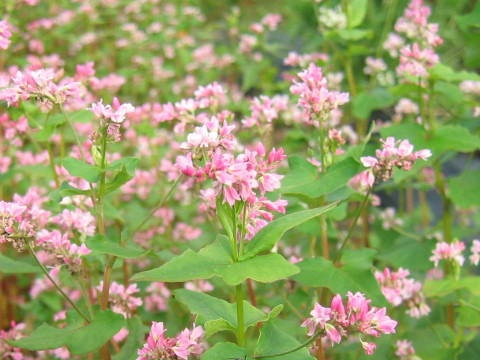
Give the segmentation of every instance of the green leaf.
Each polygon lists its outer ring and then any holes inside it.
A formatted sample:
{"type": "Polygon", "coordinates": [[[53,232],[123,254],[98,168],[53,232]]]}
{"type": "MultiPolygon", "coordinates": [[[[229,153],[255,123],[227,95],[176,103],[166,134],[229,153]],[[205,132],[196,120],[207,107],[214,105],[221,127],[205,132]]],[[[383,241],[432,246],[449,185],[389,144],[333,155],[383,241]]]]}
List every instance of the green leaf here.
{"type": "Polygon", "coordinates": [[[446,65],[441,63],[436,63],[430,71],[432,78],[444,80],[449,81],[463,81],[465,80],[480,81],[480,75],[470,72],[463,70],[459,72],[454,71],[453,69],[446,65]]]}
{"type": "Polygon", "coordinates": [[[458,177],[449,179],[447,180],[449,192],[449,196],[455,204],[463,208],[468,208],[472,206],[480,206],[480,193],[478,190],[478,181],[480,178],[480,168],[478,169],[472,170],[465,173],[458,177]]]}
{"type": "Polygon", "coordinates": [[[354,115],[360,119],[365,120],[369,118],[372,111],[378,109],[382,109],[392,105],[395,103],[395,98],[389,93],[383,89],[378,88],[369,93],[365,92],[361,92],[358,96],[353,99],[352,103],[352,111],[354,115]]]}
{"type": "Polygon", "coordinates": [[[176,282],[182,282],[197,279],[208,279],[215,275],[215,270],[216,264],[207,258],[189,249],[181,255],[174,258],[165,264],[155,269],[138,273],[131,277],[131,281],[153,281],[176,282]]]}
{"type": "Polygon", "coordinates": [[[82,355],[90,353],[98,349],[110,339],[114,335],[118,332],[124,323],[123,315],[114,313],[109,310],[98,312],[91,323],[84,326],[80,323],[71,324],[64,328],[55,328],[45,323],[31,333],[29,337],[22,338],[18,340],[6,340],[6,342],[13,346],[29,350],[40,350],[55,349],[66,345],[73,355],[82,355]]]}
{"type": "Polygon", "coordinates": [[[131,245],[127,246],[123,246],[102,235],[98,235],[86,240],[86,244],[89,249],[95,251],[116,256],[122,258],[127,258],[131,259],[140,257],[147,254],[152,250],[144,250],[140,247],[131,245]]]}
{"type": "Polygon", "coordinates": [[[87,190],[82,190],[69,185],[67,181],[63,181],[59,188],[49,193],[49,197],[55,202],[61,202],[61,201],[64,197],[78,195],[89,195],[91,191],[87,190]]]}
{"type": "Polygon", "coordinates": [[[345,295],[348,291],[355,292],[359,291],[363,293],[369,298],[373,300],[373,305],[378,306],[387,306],[386,301],[372,272],[372,262],[376,251],[371,249],[363,249],[354,251],[346,251],[343,256],[341,262],[341,266],[338,267],[329,260],[319,257],[306,259],[301,262],[296,264],[300,269],[300,274],[293,276],[292,279],[306,286],[315,287],[327,287],[335,294],[345,295]]]}
{"type": "Polygon", "coordinates": [[[249,356],[246,349],[242,348],[235,344],[228,342],[218,342],[213,347],[208,350],[202,355],[201,360],[221,360],[225,359],[234,360],[253,360],[253,357],[249,356]]]}
{"type": "Polygon", "coordinates": [[[220,276],[229,285],[235,285],[240,284],[248,278],[261,283],[271,283],[281,279],[287,278],[299,272],[299,269],[277,253],[272,253],[262,256],[258,256],[242,261],[225,265],[217,266],[215,270],[216,275],[220,276]]]}
{"type": "Polygon", "coordinates": [[[243,256],[241,256],[241,260],[249,259],[262,252],[271,250],[281,238],[285,232],[307,221],[323,214],[338,205],[338,202],[337,202],[319,208],[301,211],[278,218],[269,223],[268,225],[261,229],[245,247],[245,252],[243,256]]]}
{"type": "Polygon", "coordinates": [[[132,172],[131,168],[127,169],[127,166],[124,164],[122,164],[121,170],[117,172],[117,173],[112,181],[108,182],[105,186],[105,195],[106,195],[116,190],[129,181],[134,177],[135,171],[132,172]]]}
{"type": "Polygon", "coordinates": [[[102,170],[100,167],[86,163],[83,161],[75,158],[69,157],[71,158],[66,158],[62,160],[62,164],[72,176],[79,177],[86,180],[91,183],[95,183],[99,180],[102,170]]]}
{"type": "Polygon", "coordinates": [[[462,126],[454,125],[444,125],[437,128],[433,136],[433,138],[428,141],[427,145],[431,150],[433,154],[441,154],[446,151],[450,150],[462,152],[470,152],[480,148],[480,137],[471,133],[468,129],[462,126]]]}
{"type": "Polygon", "coordinates": [[[54,132],[56,128],[56,125],[48,125],[36,132],[32,132],[32,137],[37,140],[40,141],[47,141],[51,136],[54,132]]]}
{"type": "Polygon", "coordinates": [[[35,273],[39,273],[42,271],[37,267],[22,261],[16,260],[11,259],[1,254],[0,255],[0,273],[7,274],[12,274],[35,273]]]}
{"type": "MultiPolygon", "coordinates": [[[[230,303],[203,293],[182,289],[178,289],[173,292],[177,300],[186,305],[191,313],[198,315],[197,320],[200,325],[210,321],[223,319],[225,324],[229,325],[220,330],[230,330],[235,331],[238,325],[237,318],[236,303],[230,303]]],[[[268,314],[252,306],[246,301],[243,302],[245,328],[256,325],[259,322],[268,320],[268,314]]],[[[210,322],[209,335],[212,334],[211,324],[210,322]]],[[[216,325],[221,324],[217,322],[216,325]]]]}
{"type": "Polygon", "coordinates": [[[126,157],[114,161],[107,165],[105,171],[115,171],[119,170],[121,171],[123,166],[125,166],[125,169],[128,175],[134,176],[136,168],[139,162],[139,159],[135,157],[126,157]]]}
{"type": "Polygon", "coordinates": [[[198,279],[208,279],[214,276],[219,276],[229,285],[236,285],[249,278],[255,281],[267,283],[286,278],[299,272],[298,268],[284,259],[281,255],[274,253],[257,257],[240,262],[234,263],[231,256],[230,240],[224,236],[219,236],[214,243],[204,248],[197,253],[189,249],[181,255],[174,258],[170,261],[158,268],[136,274],[131,277],[132,281],[149,281],[180,282],[198,279]]]}
{"type": "MultiPolygon", "coordinates": [[[[301,344],[293,337],[289,334],[283,331],[277,326],[275,325],[274,321],[270,321],[262,325],[260,336],[255,351],[255,355],[269,355],[284,352],[293,349],[301,344]]],[[[274,359],[285,360],[309,360],[314,359],[310,354],[308,348],[304,347],[297,351],[283,356],[274,357],[274,359]]]]}
{"type": "Polygon", "coordinates": [[[338,34],[341,39],[348,41],[357,41],[362,39],[366,37],[370,38],[373,34],[374,33],[370,30],[358,29],[350,29],[344,28],[346,29],[342,29],[338,30],[338,34]]]}
{"type": "Polygon", "coordinates": [[[366,15],[367,8],[368,4],[368,0],[352,0],[348,5],[349,17],[348,15],[349,22],[348,27],[353,28],[360,25],[363,21],[366,15]]]}
{"type": "Polygon", "coordinates": [[[474,9],[469,13],[464,15],[460,15],[456,17],[457,22],[460,29],[464,32],[468,32],[473,31],[480,28],[480,3],[477,2],[477,3],[474,9]]]}
{"type": "Polygon", "coordinates": [[[113,360],[128,360],[136,358],[138,349],[141,348],[144,341],[144,337],[145,333],[141,318],[137,316],[126,319],[127,323],[127,328],[129,332],[127,339],[120,352],[112,357],[113,360]]]}
{"type": "Polygon", "coordinates": [[[285,177],[280,191],[285,194],[300,195],[314,199],[332,192],[347,184],[350,179],[358,173],[359,167],[361,166],[354,158],[349,157],[329,167],[325,173],[317,175],[310,175],[308,178],[304,167],[300,170],[293,170],[285,177]],[[298,175],[299,181],[295,181],[298,175]]]}
{"type": "Polygon", "coordinates": [[[426,280],[424,286],[424,290],[425,296],[430,297],[442,297],[450,294],[458,290],[463,289],[467,290],[476,296],[480,296],[480,277],[471,276],[458,279],[448,278],[441,280],[426,280]]]}
{"type": "Polygon", "coordinates": [[[222,198],[217,196],[216,203],[216,211],[219,219],[229,239],[234,239],[234,232],[232,220],[233,214],[233,210],[227,202],[223,203],[222,198]]]}
{"type": "Polygon", "coordinates": [[[458,320],[458,325],[466,327],[476,327],[480,326],[480,302],[476,299],[472,299],[473,303],[461,300],[461,306],[457,309],[458,317],[457,322],[458,320]]]}

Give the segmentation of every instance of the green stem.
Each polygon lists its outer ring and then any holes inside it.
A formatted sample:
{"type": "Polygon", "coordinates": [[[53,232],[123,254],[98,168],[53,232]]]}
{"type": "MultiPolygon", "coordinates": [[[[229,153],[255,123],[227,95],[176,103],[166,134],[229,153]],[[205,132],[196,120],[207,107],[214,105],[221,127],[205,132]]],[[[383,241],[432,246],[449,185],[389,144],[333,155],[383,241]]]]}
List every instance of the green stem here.
{"type": "Polygon", "coordinates": [[[237,286],[236,284],[236,292],[237,314],[237,325],[238,323],[237,331],[237,342],[239,346],[244,347],[245,343],[245,332],[244,319],[243,296],[243,291],[242,284],[238,284],[237,286]]]}
{"type": "Polygon", "coordinates": [[[354,220],[351,226],[347,235],[342,244],[333,261],[334,265],[335,264],[339,261],[348,241],[352,235],[357,223],[359,218],[363,211],[368,201],[370,195],[372,191],[372,186],[368,191],[363,200],[360,207],[357,211],[355,215],[354,220]]]}
{"type": "Polygon", "coordinates": [[[84,154],[82,145],[77,133],[76,129],[75,129],[72,121],[68,114],[65,110],[62,104],[59,104],[59,108],[73,132],[76,143],[78,147],[83,161],[86,162],[86,159],[84,154]]]}
{"type": "Polygon", "coordinates": [[[150,212],[142,221],[129,235],[126,239],[122,241],[123,244],[127,243],[130,239],[131,240],[134,236],[147,222],[165,203],[168,199],[179,183],[183,177],[183,175],[180,175],[174,183],[169,190],[159,202],[154,207],[150,212]]]}
{"type": "Polygon", "coordinates": [[[54,286],[65,299],[72,307],[87,323],[91,322],[89,318],[82,312],[70,298],[60,287],[50,275],[47,270],[43,265],[38,258],[29,241],[27,240],[26,242],[29,249],[36,262],[44,274],[51,282],[54,286]]]}
{"type": "Polygon", "coordinates": [[[275,354],[263,355],[253,357],[256,359],[260,359],[269,358],[287,355],[297,351],[309,345],[314,342],[317,337],[321,335],[324,331],[324,329],[320,329],[311,337],[308,340],[294,348],[290,350],[283,352],[275,354]]]}
{"type": "Polygon", "coordinates": [[[392,226],[391,229],[407,237],[409,237],[415,240],[420,241],[422,240],[422,237],[415,234],[409,232],[401,228],[396,226],[392,226]]]}
{"type": "Polygon", "coordinates": [[[282,299],[299,318],[303,321],[305,319],[303,315],[301,313],[292,303],[284,293],[284,290],[280,290],[278,287],[273,284],[273,287],[278,294],[282,299]]]}
{"type": "Polygon", "coordinates": [[[381,57],[382,53],[384,49],[383,47],[383,43],[385,40],[388,32],[392,29],[393,21],[395,17],[396,9],[398,4],[398,0],[391,0],[391,3],[387,5],[388,9],[385,22],[384,25],[377,47],[376,56],[377,58],[381,57]]]}

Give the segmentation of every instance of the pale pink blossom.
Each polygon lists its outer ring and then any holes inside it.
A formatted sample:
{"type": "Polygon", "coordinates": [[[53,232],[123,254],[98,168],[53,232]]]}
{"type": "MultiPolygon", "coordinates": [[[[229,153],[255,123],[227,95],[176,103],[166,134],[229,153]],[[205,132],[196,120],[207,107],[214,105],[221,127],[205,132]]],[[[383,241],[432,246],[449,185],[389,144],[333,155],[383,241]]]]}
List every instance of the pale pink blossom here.
{"type": "Polygon", "coordinates": [[[465,243],[458,241],[452,243],[448,243],[443,241],[437,243],[436,247],[433,251],[433,255],[428,259],[434,262],[434,266],[438,268],[438,265],[441,260],[445,260],[453,262],[459,265],[459,266],[463,266],[465,259],[462,253],[465,249],[465,243]]]}

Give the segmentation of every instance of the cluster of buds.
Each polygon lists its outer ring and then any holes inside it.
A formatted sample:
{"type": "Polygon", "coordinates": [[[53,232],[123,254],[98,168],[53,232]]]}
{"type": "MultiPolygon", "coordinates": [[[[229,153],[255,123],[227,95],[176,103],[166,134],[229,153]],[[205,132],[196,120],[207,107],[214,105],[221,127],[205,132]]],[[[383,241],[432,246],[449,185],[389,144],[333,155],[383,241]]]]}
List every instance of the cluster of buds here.
{"type": "Polygon", "coordinates": [[[121,124],[126,120],[126,114],[134,111],[135,109],[130,103],[120,104],[119,100],[115,97],[112,102],[112,105],[104,105],[102,100],[97,103],[93,103],[90,109],[94,114],[96,118],[100,120],[100,133],[94,132],[89,136],[94,146],[92,148],[93,158],[97,164],[98,153],[100,153],[104,135],[106,138],[106,143],[114,143],[120,141],[120,130],[121,124]]]}
{"type": "MultiPolygon", "coordinates": [[[[370,168],[369,170],[375,180],[379,181],[379,179],[386,181],[393,177],[393,171],[395,167],[407,170],[411,170],[414,164],[417,159],[427,160],[432,154],[430,150],[426,149],[414,152],[414,147],[408,140],[396,141],[393,137],[389,137],[385,140],[381,139],[382,144],[382,149],[376,149],[376,157],[366,156],[368,157],[361,157],[361,161],[364,166],[370,168]]],[[[370,177],[371,182],[372,177],[370,177]]]]}
{"type": "MultiPolygon", "coordinates": [[[[385,334],[395,333],[396,322],[386,315],[386,308],[369,307],[371,300],[367,300],[364,295],[358,292],[354,294],[347,292],[348,301],[345,307],[341,295],[338,294],[332,299],[330,308],[324,307],[317,303],[314,305],[314,309],[310,313],[311,317],[303,322],[302,327],[308,328],[308,336],[313,336],[316,332],[321,336],[326,336],[332,345],[340,343],[342,338],[354,333],[379,337],[382,333],[385,334]]],[[[362,341],[362,346],[365,350],[367,354],[372,354],[376,347],[375,343],[370,343],[362,341]]]]}
{"type": "Polygon", "coordinates": [[[54,230],[50,232],[44,229],[37,233],[36,240],[37,245],[42,247],[53,259],[54,265],[66,265],[70,273],[75,274],[81,272],[82,268],[82,257],[88,255],[91,251],[83,242],[80,246],[71,242],[68,238],[68,234],[63,234],[58,230],[54,230]]]}
{"type": "Polygon", "coordinates": [[[15,202],[8,202],[0,201],[0,243],[10,242],[17,251],[21,251],[24,249],[25,243],[29,238],[33,238],[36,234],[32,224],[26,215],[27,207],[15,202]]]}
{"type": "Polygon", "coordinates": [[[479,264],[480,260],[480,240],[474,239],[472,243],[471,250],[472,254],[469,258],[471,263],[475,265],[476,266],[479,264]]]}
{"type": "Polygon", "coordinates": [[[3,340],[17,340],[24,337],[24,331],[26,327],[24,323],[16,324],[13,320],[10,325],[11,327],[8,331],[0,330],[0,339],[2,339],[0,342],[0,359],[6,359],[21,360],[25,359],[20,348],[15,348],[11,346],[4,341],[3,340]]]}
{"type": "Polygon", "coordinates": [[[145,298],[145,308],[149,311],[153,312],[162,311],[166,311],[169,299],[171,295],[170,290],[166,287],[164,283],[160,282],[153,282],[145,289],[148,294],[145,298]]]}
{"type": "Polygon", "coordinates": [[[383,272],[375,271],[375,276],[380,286],[382,292],[385,297],[392,305],[397,306],[405,303],[408,308],[407,313],[412,317],[417,318],[428,315],[430,312],[430,307],[426,304],[424,295],[422,289],[422,284],[419,282],[407,277],[410,275],[409,271],[401,268],[396,272],[391,272],[389,268],[385,268],[383,272]]]}
{"type": "Polygon", "coordinates": [[[192,330],[185,329],[174,338],[165,337],[166,330],[162,322],[152,322],[152,326],[146,342],[143,347],[144,348],[138,350],[138,355],[137,360],[175,359],[176,358],[187,360],[190,355],[198,355],[202,354],[204,347],[202,343],[202,338],[205,332],[201,326],[196,327],[194,325],[192,330]]]}
{"type": "Polygon", "coordinates": [[[323,120],[328,118],[329,114],[339,106],[349,102],[349,93],[341,93],[337,91],[330,91],[327,87],[327,79],[323,76],[321,68],[312,63],[311,63],[307,69],[299,73],[298,76],[301,80],[301,82],[294,81],[294,84],[290,87],[290,91],[295,95],[299,95],[300,97],[298,101],[299,106],[303,109],[303,114],[305,121],[309,122],[313,119],[323,120]]]}
{"type": "MultiPolygon", "coordinates": [[[[142,299],[136,297],[133,295],[141,291],[137,288],[137,284],[131,284],[127,287],[118,283],[114,281],[110,285],[108,296],[109,298],[110,309],[114,312],[121,314],[126,318],[130,316],[135,311],[137,307],[142,305],[143,303],[142,299]]],[[[102,291],[103,289],[103,281],[101,281],[99,286],[97,286],[97,290],[102,291]]]]}
{"type": "Polygon", "coordinates": [[[36,99],[37,103],[42,111],[48,112],[53,108],[54,104],[63,104],[71,97],[75,98],[80,96],[81,90],[80,83],[67,78],[61,79],[57,85],[54,81],[59,75],[50,69],[41,69],[34,71],[27,71],[23,72],[18,71],[14,77],[12,77],[13,85],[0,91],[0,100],[5,100],[8,106],[17,106],[20,100],[25,101],[32,99],[36,99]]]}

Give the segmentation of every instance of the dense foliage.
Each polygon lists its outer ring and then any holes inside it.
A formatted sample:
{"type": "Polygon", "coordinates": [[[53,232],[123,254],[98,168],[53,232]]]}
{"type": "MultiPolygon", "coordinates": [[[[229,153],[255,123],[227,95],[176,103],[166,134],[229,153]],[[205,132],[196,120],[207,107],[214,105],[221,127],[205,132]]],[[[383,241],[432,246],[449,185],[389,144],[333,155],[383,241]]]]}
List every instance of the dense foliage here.
{"type": "Polygon", "coordinates": [[[18,360],[41,359],[212,359],[338,359],[480,359],[480,279],[476,274],[480,260],[478,170],[480,115],[480,3],[440,0],[432,6],[419,0],[266,1],[64,0],[3,0],[0,11],[0,358],[18,360]]]}

